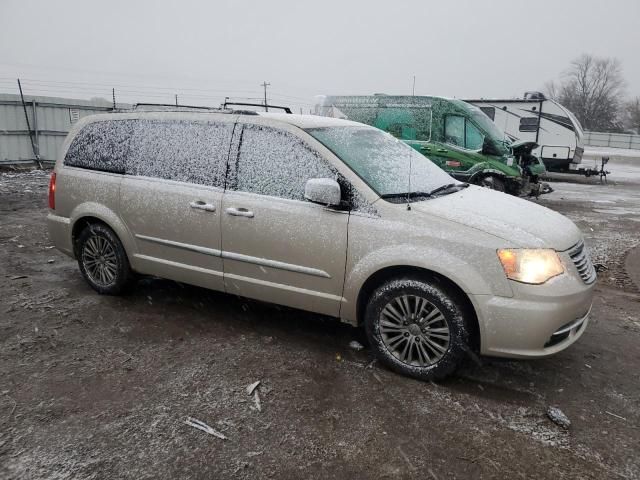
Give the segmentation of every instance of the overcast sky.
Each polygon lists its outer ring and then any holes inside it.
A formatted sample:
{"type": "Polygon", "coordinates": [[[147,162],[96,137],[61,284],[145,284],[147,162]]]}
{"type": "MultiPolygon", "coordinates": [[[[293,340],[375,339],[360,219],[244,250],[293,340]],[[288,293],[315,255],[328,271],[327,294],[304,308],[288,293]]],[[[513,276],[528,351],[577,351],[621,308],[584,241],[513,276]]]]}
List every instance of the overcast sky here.
{"type": "Polygon", "coordinates": [[[263,80],[270,82],[269,96],[293,105],[310,104],[316,94],[411,94],[414,74],[416,78],[416,94],[458,97],[515,97],[527,90],[541,89],[546,81],[558,77],[572,59],[584,52],[621,59],[630,95],[640,95],[640,0],[470,1],[370,1],[331,0],[305,1],[115,1],[52,1],[0,0],[0,91],[16,92],[15,77],[25,78],[25,92],[77,97],[110,96],[113,85],[119,100],[171,101],[174,90],[184,102],[217,104],[223,96],[259,97],[263,80]]]}

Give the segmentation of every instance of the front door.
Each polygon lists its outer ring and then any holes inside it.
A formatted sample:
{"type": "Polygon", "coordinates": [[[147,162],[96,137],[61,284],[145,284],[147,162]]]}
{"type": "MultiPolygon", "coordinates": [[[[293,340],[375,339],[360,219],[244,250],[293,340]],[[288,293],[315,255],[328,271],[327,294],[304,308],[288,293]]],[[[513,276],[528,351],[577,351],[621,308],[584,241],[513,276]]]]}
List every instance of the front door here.
{"type": "Polygon", "coordinates": [[[218,290],[224,290],[220,223],[227,157],[233,130],[233,123],[157,120],[138,120],[134,127],[125,178],[121,184],[120,207],[122,217],[136,244],[131,262],[136,271],[218,290]]]}
{"type": "Polygon", "coordinates": [[[348,212],[334,210],[304,200],[304,185],[309,178],[337,178],[337,172],[327,161],[307,146],[302,137],[293,132],[261,125],[245,124],[240,134],[238,154],[234,162],[230,160],[230,174],[222,205],[222,244],[226,292],[334,316],[338,316],[342,297],[347,244],[348,212]]]}

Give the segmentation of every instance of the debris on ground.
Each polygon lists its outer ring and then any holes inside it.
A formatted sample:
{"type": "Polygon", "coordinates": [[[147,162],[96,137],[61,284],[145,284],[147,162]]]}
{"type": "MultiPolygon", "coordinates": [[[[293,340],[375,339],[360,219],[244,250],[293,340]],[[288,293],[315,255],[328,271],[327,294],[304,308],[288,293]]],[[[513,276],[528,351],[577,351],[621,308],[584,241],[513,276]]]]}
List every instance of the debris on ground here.
{"type": "Polygon", "coordinates": [[[548,407],[547,411],[547,415],[551,421],[560,426],[566,429],[570,428],[571,422],[569,419],[559,408],[555,407],[548,407]]]}
{"type": "Polygon", "coordinates": [[[225,440],[228,438],[225,435],[212,428],[205,423],[197,419],[188,416],[184,423],[197,429],[198,429],[223,440],[225,440]]]}
{"type": "Polygon", "coordinates": [[[259,380],[251,384],[246,387],[246,391],[249,396],[253,396],[254,404],[251,408],[261,413],[261,403],[259,394],[258,387],[262,382],[259,380]]]}
{"type": "Polygon", "coordinates": [[[26,275],[15,275],[10,277],[10,280],[15,280],[28,278],[28,276],[26,275]]]}
{"type": "Polygon", "coordinates": [[[364,349],[364,346],[357,341],[355,340],[354,340],[349,343],[349,347],[354,350],[356,351],[360,351],[364,349]]]}
{"type": "Polygon", "coordinates": [[[246,389],[247,395],[251,396],[256,388],[260,385],[261,381],[259,380],[247,386],[246,389]]]}
{"type": "Polygon", "coordinates": [[[608,269],[609,268],[605,265],[601,263],[594,263],[593,265],[595,270],[599,273],[600,272],[607,271],[608,269]]]}
{"type": "Polygon", "coordinates": [[[48,259],[47,262],[49,264],[51,264],[55,262],[55,259],[48,259]]]}
{"type": "Polygon", "coordinates": [[[620,419],[624,421],[628,420],[627,419],[621,416],[608,411],[605,411],[605,413],[616,418],[620,419]]]}

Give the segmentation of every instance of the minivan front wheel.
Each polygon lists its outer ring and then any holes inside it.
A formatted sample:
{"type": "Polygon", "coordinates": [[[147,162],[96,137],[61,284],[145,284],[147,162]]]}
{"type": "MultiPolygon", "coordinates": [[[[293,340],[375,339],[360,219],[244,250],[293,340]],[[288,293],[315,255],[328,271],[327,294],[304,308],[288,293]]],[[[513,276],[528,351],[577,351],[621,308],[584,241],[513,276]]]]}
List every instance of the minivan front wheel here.
{"type": "Polygon", "coordinates": [[[441,379],[453,373],[465,355],[469,334],[462,307],[453,295],[449,294],[439,282],[422,280],[411,278],[400,278],[389,281],[374,291],[366,310],[365,327],[368,339],[378,358],[389,367],[403,374],[425,380],[436,380],[441,379]]]}
{"type": "Polygon", "coordinates": [[[114,231],[102,223],[94,223],[88,225],[83,229],[78,238],[76,248],[77,259],[81,273],[89,285],[99,293],[113,295],[121,293],[129,284],[133,276],[124,248],[114,231]]]}

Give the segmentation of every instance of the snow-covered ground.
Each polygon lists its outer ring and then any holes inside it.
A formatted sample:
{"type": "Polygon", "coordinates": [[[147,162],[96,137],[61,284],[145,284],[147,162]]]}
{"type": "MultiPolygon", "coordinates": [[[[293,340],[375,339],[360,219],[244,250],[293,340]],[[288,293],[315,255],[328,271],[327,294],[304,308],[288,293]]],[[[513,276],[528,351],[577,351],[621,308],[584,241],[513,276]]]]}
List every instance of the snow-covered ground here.
{"type": "Polygon", "coordinates": [[[610,161],[615,160],[627,160],[634,161],[640,167],[640,150],[634,149],[625,149],[608,147],[586,146],[583,156],[583,163],[587,163],[589,161],[595,161],[599,162],[603,156],[610,158],[610,161]]]}

